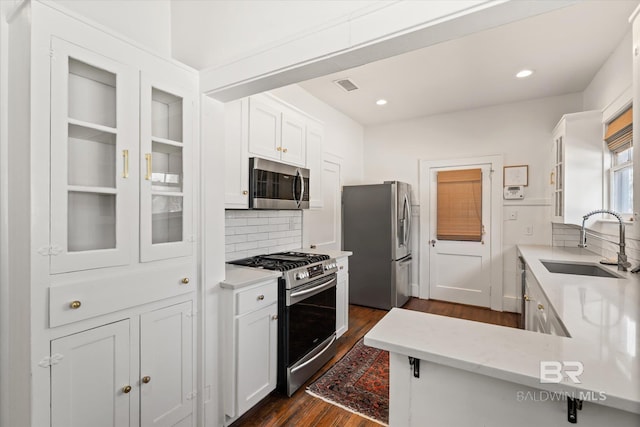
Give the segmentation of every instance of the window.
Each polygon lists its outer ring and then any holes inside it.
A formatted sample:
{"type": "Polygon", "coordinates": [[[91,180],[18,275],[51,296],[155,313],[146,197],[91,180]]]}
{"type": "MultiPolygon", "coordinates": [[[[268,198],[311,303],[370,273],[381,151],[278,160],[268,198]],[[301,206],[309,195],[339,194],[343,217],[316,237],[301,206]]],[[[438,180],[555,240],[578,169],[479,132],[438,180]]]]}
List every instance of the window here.
{"type": "Polygon", "coordinates": [[[620,213],[629,214],[633,213],[633,153],[632,108],[630,107],[613,120],[608,123],[605,135],[605,141],[611,154],[610,183],[610,208],[615,211],[620,213]]]}
{"type": "Polygon", "coordinates": [[[469,169],[464,170],[440,171],[437,176],[437,239],[442,240],[469,241],[482,241],[482,169],[469,169]]]}

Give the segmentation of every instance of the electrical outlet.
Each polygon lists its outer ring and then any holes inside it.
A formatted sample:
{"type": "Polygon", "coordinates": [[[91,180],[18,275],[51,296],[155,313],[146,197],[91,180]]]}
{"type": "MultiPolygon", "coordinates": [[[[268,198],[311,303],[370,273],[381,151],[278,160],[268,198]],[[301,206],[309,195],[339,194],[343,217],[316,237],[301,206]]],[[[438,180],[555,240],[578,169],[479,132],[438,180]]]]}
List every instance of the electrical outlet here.
{"type": "Polygon", "coordinates": [[[533,226],[531,225],[527,225],[525,228],[525,235],[529,236],[533,235],[533,226]]]}

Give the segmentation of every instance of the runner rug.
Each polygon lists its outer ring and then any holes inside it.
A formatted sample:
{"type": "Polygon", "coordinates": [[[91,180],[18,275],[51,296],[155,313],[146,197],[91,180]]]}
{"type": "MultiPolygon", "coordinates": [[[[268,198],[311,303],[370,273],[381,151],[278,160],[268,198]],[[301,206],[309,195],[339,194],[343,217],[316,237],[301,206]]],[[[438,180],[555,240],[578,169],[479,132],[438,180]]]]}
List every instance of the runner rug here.
{"type": "Polygon", "coordinates": [[[389,406],[389,352],[366,346],[361,338],[347,354],[318,379],[307,388],[308,393],[347,410],[384,425],[388,424],[389,406]]]}

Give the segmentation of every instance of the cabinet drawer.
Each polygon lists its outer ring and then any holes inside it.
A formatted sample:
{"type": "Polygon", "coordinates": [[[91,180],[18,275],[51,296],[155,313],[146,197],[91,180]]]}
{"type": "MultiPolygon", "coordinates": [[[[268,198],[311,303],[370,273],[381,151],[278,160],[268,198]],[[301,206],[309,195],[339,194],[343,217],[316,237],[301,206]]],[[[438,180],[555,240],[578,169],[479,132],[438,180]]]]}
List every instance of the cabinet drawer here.
{"type": "Polygon", "coordinates": [[[174,266],[167,268],[147,268],[126,272],[82,279],[62,280],[49,288],[49,327],[54,327],[78,321],[159,300],[195,291],[197,289],[196,270],[195,265],[190,263],[180,266],[174,266]]]}
{"type": "Polygon", "coordinates": [[[236,315],[241,315],[251,311],[257,310],[277,302],[277,281],[271,281],[266,283],[238,292],[236,296],[236,315]]]}

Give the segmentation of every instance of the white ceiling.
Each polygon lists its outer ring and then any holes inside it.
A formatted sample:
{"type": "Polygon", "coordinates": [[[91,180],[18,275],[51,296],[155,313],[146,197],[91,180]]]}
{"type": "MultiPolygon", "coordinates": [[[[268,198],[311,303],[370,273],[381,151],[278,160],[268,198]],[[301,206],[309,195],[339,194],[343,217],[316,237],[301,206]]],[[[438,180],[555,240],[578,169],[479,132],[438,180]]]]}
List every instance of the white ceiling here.
{"type": "Polygon", "coordinates": [[[531,18],[348,70],[299,83],[305,90],[364,125],[372,125],[418,117],[505,103],[583,91],[612,52],[620,43],[630,28],[628,18],[640,1],[605,1],[582,1],[574,5],[531,18]],[[347,93],[332,81],[348,77],[359,86],[358,90],[347,93]],[[515,79],[515,73],[524,68],[535,69],[535,75],[525,79],[515,79]],[[388,99],[388,104],[382,107],[375,105],[375,101],[380,98],[388,99]]]}

